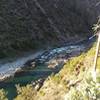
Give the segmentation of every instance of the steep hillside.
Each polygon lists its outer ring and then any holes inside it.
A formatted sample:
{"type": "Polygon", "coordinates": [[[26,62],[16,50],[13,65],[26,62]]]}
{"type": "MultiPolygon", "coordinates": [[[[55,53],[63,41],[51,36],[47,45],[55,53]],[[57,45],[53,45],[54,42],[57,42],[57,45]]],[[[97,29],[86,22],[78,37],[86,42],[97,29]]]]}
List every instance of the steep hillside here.
{"type": "Polygon", "coordinates": [[[23,51],[27,50],[31,48],[32,49],[47,47],[49,43],[49,46],[54,45],[63,44],[67,42],[69,42],[73,40],[76,41],[75,39],[79,40],[80,37],[84,38],[90,34],[91,34],[91,27],[96,20],[97,16],[98,17],[100,10],[100,8],[97,3],[99,1],[97,0],[50,0],[42,0],[44,1],[38,0],[9,0],[11,1],[5,0],[1,0],[0,3],[0,57],[8,55],[12,54],[12,51],[16,53],[16,51],[23,51]]]}

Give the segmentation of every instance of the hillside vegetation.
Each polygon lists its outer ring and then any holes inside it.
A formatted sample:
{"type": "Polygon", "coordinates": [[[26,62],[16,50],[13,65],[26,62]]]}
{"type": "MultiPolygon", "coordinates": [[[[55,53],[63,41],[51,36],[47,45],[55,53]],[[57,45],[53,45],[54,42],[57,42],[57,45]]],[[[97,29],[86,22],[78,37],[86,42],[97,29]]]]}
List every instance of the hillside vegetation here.
{"type": "MultiPolygon", "coordinates": [[[[100,66],[98,62],[97,71],[98,72],[97,77],[97,83],[94,82],[92,78],[91,72],[92,72],[93,61],[95,52],[95,47],[94,47],[91,49],[86,53],[79,55],[81,56],[75,57],[73,58],[68,61],[64,66],[60,72],[55,75],[51,75],[44,83],[43,87],[41,88],[37,94],[37,95],[36,99],[41,100],[72,100],[100,100],[100,70],[100,66]]],[[[97,61],[100,62],[99,60],[97,61]]]]}

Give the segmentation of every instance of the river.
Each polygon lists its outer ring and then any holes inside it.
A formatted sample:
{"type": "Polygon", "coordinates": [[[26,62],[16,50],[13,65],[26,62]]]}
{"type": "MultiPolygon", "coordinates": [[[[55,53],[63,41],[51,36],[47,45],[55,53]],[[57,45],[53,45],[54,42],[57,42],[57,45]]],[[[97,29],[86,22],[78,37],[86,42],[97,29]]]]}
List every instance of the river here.
{"type": "Polygon", "coordinates": [[[80,44],[80,42],[78,46],[78,44],[65,46],[63,47],[56,48],[46,51],[39,51],[34,54],[35,53],[27,53],[26,55],[16,58],[12,58],[8,60],[9,59],[4,59],[0,61],[0,76],[1,80],[0,84],[0,88],[4,88],[8,93],[8,96],[9,100],[12,100],[13,97],[16,96],[16,90],[15,86],[16,84],[25,85],[28,83],[32,83],[31,82],[36,80],[40,78],[44,78],[48,77],[51,73],[55,73],[59,71],[63,66],[63,65],[67,60],[68,59],[74,56],[80,55],[80,53],[84,52],[87,47],[86,45],[88,44],[80,44]],[[35,59],[37,61],[38,61],[39,64],[36,65],[35,68],[31,69],[32,70],[27,70],[23,72],[16,74],[14,73],[18,70],[21,70],[23,67],[25,70],[25,66],[29,60],[30,61],[31,61],[35,59]],[[12,76],[14,77],[6,81],[1,81],[6,78],[4,77],[10,77],[8,76],[12,76]],[[52,61],[54,64],[54,60],[55,61],[57,62],[56,67],[55,64],[52,65],[52,61]],[[50,68],[48,67],[51,66],[50,68]],[[55,66],[55,67],[51,67],[54,66],[55,66]],[[13,96],[12,94],[13,91],[13,96]]]}

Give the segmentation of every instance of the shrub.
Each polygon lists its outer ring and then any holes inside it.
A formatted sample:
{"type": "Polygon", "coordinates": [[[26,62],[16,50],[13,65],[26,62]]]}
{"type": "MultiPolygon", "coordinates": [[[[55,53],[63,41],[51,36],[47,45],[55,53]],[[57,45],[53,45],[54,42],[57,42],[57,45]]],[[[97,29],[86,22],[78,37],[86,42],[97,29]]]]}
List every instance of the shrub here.
{"type": "Polygon", "coordinates": [[[18,85],[16,86],[18,95],[17,96],[15,99],[16,100],[35,100],[35,96],[36,92],[32,86],[33,85],[29,85],[22,87],[21,87],[18,85]]]}
{"type": "Polygon", "coordinates": [[[0,91],[0,100],[8,100],[6,96],[7,94],[2,88],[0,91]]]}

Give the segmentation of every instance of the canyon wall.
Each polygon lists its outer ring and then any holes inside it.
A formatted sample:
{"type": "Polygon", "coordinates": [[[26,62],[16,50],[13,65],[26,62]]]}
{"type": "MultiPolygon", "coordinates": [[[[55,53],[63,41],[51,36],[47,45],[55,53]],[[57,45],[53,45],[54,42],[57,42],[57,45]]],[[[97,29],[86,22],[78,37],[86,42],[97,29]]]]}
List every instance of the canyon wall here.
{"type": "Polygon", "coordinates": [[[0,49],[2,53],[6,53],[7,51],[18,50],[26,50],[29,48],[35,49],[42,46],[50,44],[58,44],[73,41],[71,40],[76,39],[86,37],[92,33],[91,29],[93,24],[95,23],[100,13],[100,4],[99,0],[0,0],[0,49]]]}

